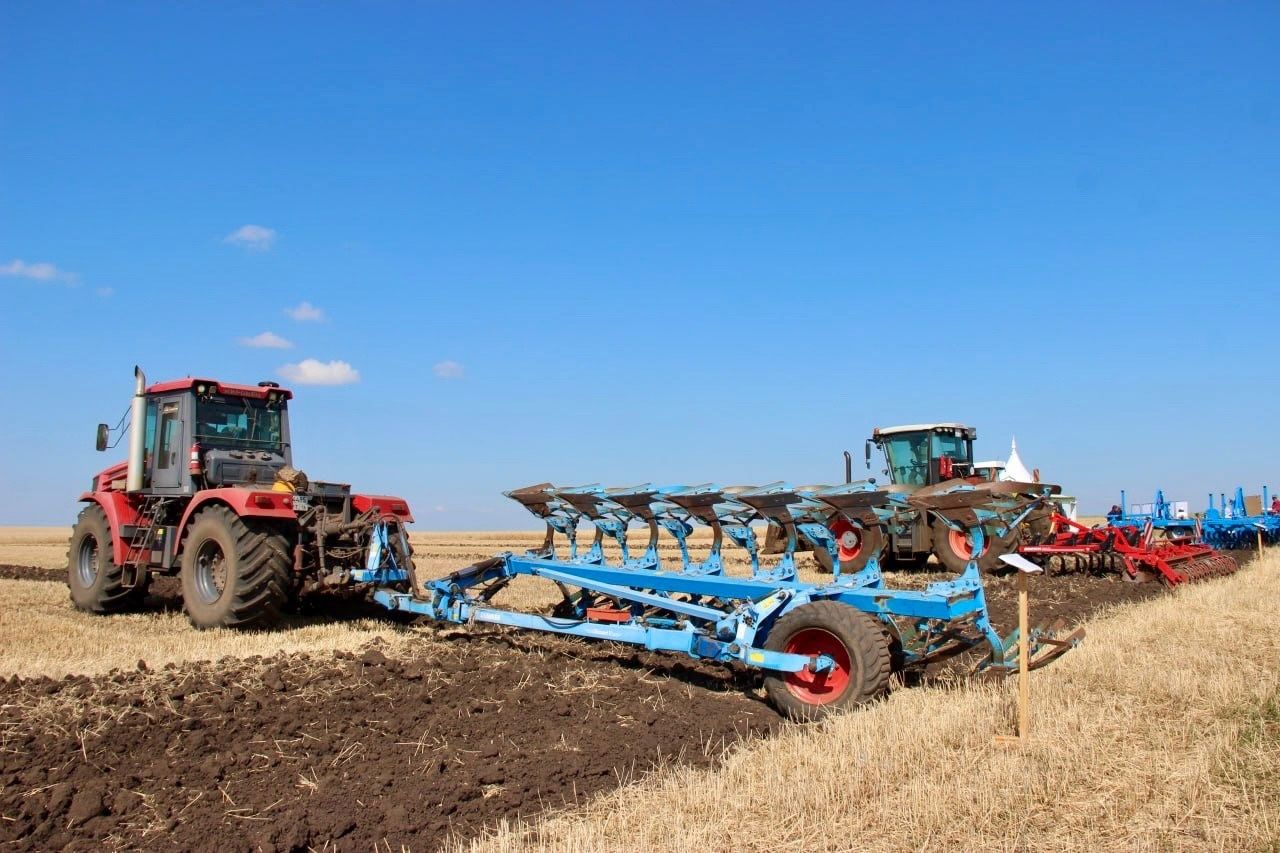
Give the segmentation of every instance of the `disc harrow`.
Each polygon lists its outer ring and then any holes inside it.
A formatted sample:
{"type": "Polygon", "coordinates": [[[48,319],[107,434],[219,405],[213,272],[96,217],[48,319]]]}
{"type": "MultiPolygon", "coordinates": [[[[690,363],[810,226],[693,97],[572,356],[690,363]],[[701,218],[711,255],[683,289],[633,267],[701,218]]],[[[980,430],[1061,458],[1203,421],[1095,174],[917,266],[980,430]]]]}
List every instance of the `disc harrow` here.
{"type": "MultiPolygon", "coordinates": [[[[1002,638],[990,623],[982,580],[976,560],[952,580],[930,583],[921,590],[887,587],[874,554],[856,571],[847,570],[841,557],[844,535],[910,511],[969,537],[974,553],[982,553],[984,526],[1018,523],[1009,513],[1012,498],[962,484],[893,502],[870,482],[806,486],[777,482],[761,486],[653,485],[608,488],[595,484],[563,488],[545,482],[506,493],[547,524],[542,544],[522,554],[506,552],[438,578],[376,589],[375,600],[389,608],[461,624],[479,622],[625,643],[764,670],[766,693],[781,711],[797,719],[810,719],[875,698],[887,689],[891,670],[923,666],[979,646],[988,650],[974,668],[983,673],[1005,673],[1015,665],[1017,636],[1002,638]],[[557,587],[562,598],[549,615],[495,607],[493,598],[517,576],[536,577],[557,587]],[[831,577],[817,584],[798,577],[794,551],[803,540],[831,570],[831,577]],[[771,527],[784,544],[781,554],[764,560],[754,525],[771,527]],[[746,552],[749,575],[729,574],[724,555],[726,543],[746,552]],[[679,565],[666,565],[658,546],[663,531],[676,541],[679,565]],[[711,530],[710,546],[695,549],[690,537],[698,527],[711,530]],[[582,523],[594,528],[590,544],[578,542],[582,523]],[[628,539],[639,530],[643,546],[628,539]]],[[[1049,662],[1077,643],[1083,634],[1040,629],[1031,635],[1035,667],[1049,662]]],[[[1036,499],[1017,498],[1022,515],[1039,505],[1036,499]]]]}
{"type": "Polygon", "coordinates": [[[1127,579],[1137,582],[1159,579],[1169,587],[1233,573],[1239,568],[1235,558],[1217,551],[1190,535],[1177,535],[1157,542],[1154,535],[1156,528],[1149,519],[1141,528],[1135,525],[1111,525],[1092,528],[1056,513],[1051,516],[1052,531],[1045,541],[1020,546],[1020,553],[1045,567],[1047,571],[1085,571],[1097,573],[1118,573],[1127,579]]]}

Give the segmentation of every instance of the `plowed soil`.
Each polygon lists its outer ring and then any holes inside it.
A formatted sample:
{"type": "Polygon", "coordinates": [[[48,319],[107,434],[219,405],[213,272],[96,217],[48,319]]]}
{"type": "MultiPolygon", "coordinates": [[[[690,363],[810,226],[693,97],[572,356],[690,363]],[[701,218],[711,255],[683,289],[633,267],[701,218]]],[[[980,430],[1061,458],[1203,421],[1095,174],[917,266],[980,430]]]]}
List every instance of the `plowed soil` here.
{"type": "MultiPolygon", "coordinates": [[[[781,723],[760,699],[756,676],[690,660],[538,635],[425,627],[421,643],[390,658],[376,645],[357,653],[234,660],[119,673],[101,678],[0,680],[0,840],[25,848],[306,849],[433,849],[451,834],[465,839],[496,821],[581,801],[667,762],[710,763],[743,736],[766,736],[781,723]]],[[[1163,594],[1160,584],[1131,584],[1112,577],[1061,575],[1033,580],[1033,622],[1045,623],[1061,616],[1071,625],[1108,605],[1163,594]]],[[[1003,634],[1017,622],[1014,578],[989,578],[986,588],[993,621],[1003,634]]],[[[153,607],[176,608],[176,583],[163,579],[150,590],[153,607]]],[[[0,576],[39,579],[51,570],[5,566],[0,576]]]]}
{"type": "Polygon", "coordinates": [[[36,848],[121,846],[190,849],[294,850],[336,842],[339,849],[432,849],[451,832],[465,837],[499,816],[526,815],[589,797],[666,761],[707,763],[744,735],[766,735],[779,719],[766,705],[747,696],[728,670],[644,654],[611,654],[607,647],[555,642],[525,646],[507,636],[425,636],[421,652],[395,661],[376,648],[324,658],[260,659],[86,678],[11,680],[0,686],[1,840],[36,848]]]}
{"type": "Polygon", "coordinates": [[[60,581],[65,582],[67,578],[67,570],[63,568],[56,569],[42,567],[7,564],[0,564],[0,579],[60,581]]]}

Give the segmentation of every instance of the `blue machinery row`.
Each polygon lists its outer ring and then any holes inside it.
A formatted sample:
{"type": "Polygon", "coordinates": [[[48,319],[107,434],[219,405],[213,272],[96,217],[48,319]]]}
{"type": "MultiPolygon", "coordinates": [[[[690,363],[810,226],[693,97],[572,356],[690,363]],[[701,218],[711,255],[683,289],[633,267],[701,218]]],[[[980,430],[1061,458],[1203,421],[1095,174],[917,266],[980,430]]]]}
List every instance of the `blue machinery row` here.
{"type": "Polygon", "coordinates": [[[1180,518],[1175,516],[1171,502],[1167,501],[1162,490],[1157,489],[1150,513],[1129,513],[1125,491],[1121,492],[1120,514],[1108,515],[1109,523],[1115,526],[1136,525],[1141,526],[1150,522],[1154,528],[1176,536],[1189,536],[1218,550],[1255,548],[1260,536],[1265,544],[1280,544],[1280,515],[1269,512],[1269,490],[1264,486],[1262,490],[1262,513],[1251,515],[1247,513],[1245,496],[1242,488],[1238,486],[1230,500],[1225,493],[1219,494],[1217,504],[1211,492],[1208,497],[1208,508],[1197,518],[1180,518]]]}
{"type": "MultiPolygon", "coordinates": [[[[906,666],[928,663],[985,643],[990,653],[981,667],[1006,670],[1016,657],[1017,637],[1002,638],[990,624],[982,579],[973,560],[958,577],[917,590],[887,588],[875,558],[857,572],[841,572],[832,522],[840,518],[861,526],[908,512],[925,513],[968,535],[975,554],[981,553],[985,528],[1003,536],[1039,504],[1039,500],[992,493],[990,489],[960,484],[925,496],[890,496],[869,481],[835,486],[793,487],[782,482],[763,487],[653,486],[607,489],[596,486],[560,488],[542,484],[506,493],[547,523],[546,538],[539,548],[522,554],[504,553],[432,580],[414,579],[412,566],[398,566],[385,527],[375,534],[366,566],[354,579],[379,584],[373,596],[385,607],[458,624],[477,622],[606,640],[784,673],[825,672],[836,664],[829,654],[806,655],[765,648],[771,628],[782,615],[812,602],[835,601],[877,618],[906,666]],[[537,577],[558,586],[564,598],[551,615],[514,611],[492,605],[491,599],[517,576],[537,577]],[[800,537],[833,557],[831,580],[811,584],[797,578],[794,555],[800,537]],[[752,522],[781,526],[786,538],[783,553],[769,566],[762,562],[752,522]],[[726,539],[746,551],[752,568],[750,578],[726,574],[721,550],[726,539]],[[658,549],[660,529],[675,538],[680,554],[679,568],[664,567],[658,549]],[[697,524],[711,528],[713,540],[706,554],[696,559],[687,540],[697,524]],[[627,531],[634,523],[647,527],[648,539],[639,554],[628,546],[627,531]],[[590,547],[579,548],[576,531],[583,518],[595,528],[590,547]],[[606,537],[616,542],[618,556],[610,562],[603,546],[606,537]],[[567,554],[557,548],[557,537],[567,541],[567,554]]],[[[1047,659],[1064,651],[1068,645],[1046,638],[1047,659]]]]}

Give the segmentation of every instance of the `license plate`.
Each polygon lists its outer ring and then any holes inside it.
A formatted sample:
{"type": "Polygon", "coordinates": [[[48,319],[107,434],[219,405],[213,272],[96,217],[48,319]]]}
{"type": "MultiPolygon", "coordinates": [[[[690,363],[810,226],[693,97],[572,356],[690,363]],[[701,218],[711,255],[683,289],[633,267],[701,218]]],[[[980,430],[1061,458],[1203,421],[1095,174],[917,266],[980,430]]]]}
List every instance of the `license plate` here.
{"type": "Polygon", "coordinates": [[[292,501],[292,507],[295,512],[303,512],[309,508],[309,498],[305,495],[300,495],[294,494],[292,501]]]}

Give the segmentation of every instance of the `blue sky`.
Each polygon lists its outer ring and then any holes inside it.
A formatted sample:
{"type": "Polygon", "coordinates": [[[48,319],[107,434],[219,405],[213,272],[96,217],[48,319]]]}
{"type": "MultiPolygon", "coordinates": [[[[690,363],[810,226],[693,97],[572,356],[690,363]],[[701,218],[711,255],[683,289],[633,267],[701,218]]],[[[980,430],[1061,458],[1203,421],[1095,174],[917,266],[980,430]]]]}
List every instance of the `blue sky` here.
{"type": "Polygon", "coordinates": [[[71,523],[91,474],[113,460],[92,450],[93,427],[124,412],[135,362],[156,379],[195,374],[248,382],[294,374],[310,358],[327,368],[302,375],[355,382],[294,386],[295,461],[312,476],[409,497],[424,528],[514,527],[533,521],[499,492],[530,483],[838,481],[843,448],[858,449],[875,424],[958,419],[978,426],[980,456],[1003,456],[1014,434],[1026,461],[1100,512],[1124,489],[1143,500],[1156,486],[1201,508],[1207,491],[1280,484],[1276,453],[1280,216],[1280,8],[1273,4],[563,4],[5,3],[0,14],[0,391],[11,404],[0,424],[0,523],[71,523]],[[244,345],[266,331],[292,344],[287,350],[244,345]]]}

